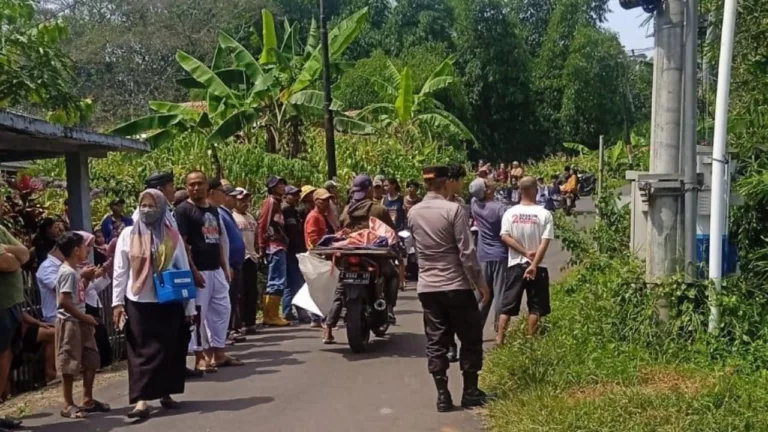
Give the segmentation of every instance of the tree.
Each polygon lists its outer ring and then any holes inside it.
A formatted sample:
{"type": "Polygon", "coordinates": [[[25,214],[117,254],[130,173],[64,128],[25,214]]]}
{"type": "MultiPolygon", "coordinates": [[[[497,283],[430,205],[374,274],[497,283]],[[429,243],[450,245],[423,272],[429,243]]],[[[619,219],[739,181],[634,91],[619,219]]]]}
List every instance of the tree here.
{"type": "Polygon", "coordinates": [[[536,136],[531,94],[530,59],[519,31],[517,20],[510,15],[510,11],[503,0],[474,0],[470,2],[462,2],[457,11],[456,38],[458,68],[462,73],[464,91],[469,105],[469,125],[474,130],[481,145],[475,155],[502,160],[512,157],[536,156],[542,154],[544,149],[536,136]]]}
{"type": "Polygon", "coordinates": [[[187,97],[184,89],[173,85],[173,79],[184,73],[175,60],[176,50],[182,50],[207,62],[211,59],[219,31],[224,31],[241,40],[248,40],[252,24],[260,29],[262,8],[272,3],[268,0],[38,0],[51,16],[60,16],[71,30],[69,37],[63,41],[63,49],[75,61],[80,96],[93,98],[96,102],[93,124],[98,127],[110,127],[118,123],[147,114],[147,103],[151,100],[183,101],[187,97]]]}
{"type": "Polygon", "coordinates": [[[67,35],[67,29],[61,20],[56,19],[43,21],[36,19],[34,5],[30,0],[0,0],[0,78],[0,108],[19,108],[27,110],[41,110],[45,113],[54,114],[51,119],[68,124],[78,124],[86,117],[91,106],[88,101],[81,101],[73,90],[76,84],[71,59],[62,52],[59,42],[67,35]]]}
{"type": "Polygon", "coordinates": [[[443,109],[443,105],[432,97],[435,93],[450,86],[455,80],[453,66],[454,58],[447,58],[435,69],[418,92],[414,86],[413,75],[408,65],[400,72],[390,61],[387,64],[383,79],[372,78],[372,83],[380,93],[383,99],[388,99],[393,102],[378,103],[371,105],[362,110],[356,117],[372,122],[383,130],[399,139],[401,143],[408,144],[413,137],[423,133],[430,137],[448,137],[460,140],[474,140],[473,135],[457,118],[443,109]]]}
{"type": "MultiPolygon", "coordinates": [[[[298,27],[285,20],[283,41],[279,45],[273,16],[267,9],[263,10],[262,49],[258,59],[232,37],[224,33],[219,34],[219,43],[210,67],[187,53],[180,51],[175,55],[179,64],[189,76],[176,82],[185,89],[203,91],[205,102],[197,105],[203,109],[192,109],[189,104],[177,104],[169,102],[151,102],[150,106],[157,113],[131,121],[114,129],[112,133],[128,136],[136,136],[150,132],[145,138],[155,146],[160,145],[182,132],[193,131],[206,135],[212,150],[212,158],[217,159],[215,146],[236,135],[246,144],[256,143],[258,130],[264,130],[267,150],[273,153],[282,148],[287,156],[296,157],[301,151],[302,134],[301,125],[313,116],[319,119],[323,104],[323,94],[309,87],[319,79],[322,63],[317,27],[314,20],[305,45],[299,43],[298,27]]],[[[328,35],[332,60],[338,60],[360,30],[365,20],[367,10],[363,9],[338,24],[328,35]]],[[[366,126],[340,115],[336,125],[344,129],[364,130],[366,126]]],[[[331,108],[339,109],[340,105],[336,102],[331,108]]]]}
{"type": "Polygon", "coordinates": [[[560,115],[560,127],[567,140],[580,142],[594,148],[601,134],[617,138],[628,136],[632,112],[627,93],[629,84],[625,54],[616,35],[595,28],[590,25],[583,25],[576,32],[564,67],[561,84],[564,89],[560,115]]]}

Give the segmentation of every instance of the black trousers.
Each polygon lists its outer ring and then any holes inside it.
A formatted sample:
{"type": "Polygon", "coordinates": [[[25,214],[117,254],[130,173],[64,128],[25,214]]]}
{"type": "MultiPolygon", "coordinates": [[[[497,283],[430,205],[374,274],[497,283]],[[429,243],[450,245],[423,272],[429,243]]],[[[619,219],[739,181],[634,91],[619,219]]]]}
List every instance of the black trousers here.
{"type": "Polygon", "coordinates": [[[427,340],[426,352],[428,359],[428,371],[433,374],[442,374],[449,369],[449,362],[447,356],[449,348],[453,343],[455,334],[461,343],[460,354],[460,367],[463,372],[479,372],[482,368],[483,359],[481,315],[477,301],[471,289],[423,293],[419,293],[419,299],[423,308],[424,327],[427,340]]]}
{"type": "Polygon", "coordinates": [[[242,313],[240,306],[242,304],[243,284],[243,271],[241,266],[240,268],[230,267],[232,278],[230,284],[229,292],[231,308],[229,330],[235,331],[241,329],[243,324],[242,313]]]}
{"type": "Polygon", "coordinates": [[[102,308],[94,307],[90,305],[86,304],[86,313],[96,318],[98,324],[95,328],[95,338],[100,358],[100,367],[103,368],[110,366],[113,360],[112,349],[110,342],[107,328],[105,327],[102,312],[102,308]]]}
{"type": "Polygon", "coordinates": [[[242,268],[242,292],[241,299],[237,306],[240,311],[240,317],[245,327],[253,327],[256,323],[256,317],[260,300],[258,282],[258,263],[247,257],[242,268]]]}

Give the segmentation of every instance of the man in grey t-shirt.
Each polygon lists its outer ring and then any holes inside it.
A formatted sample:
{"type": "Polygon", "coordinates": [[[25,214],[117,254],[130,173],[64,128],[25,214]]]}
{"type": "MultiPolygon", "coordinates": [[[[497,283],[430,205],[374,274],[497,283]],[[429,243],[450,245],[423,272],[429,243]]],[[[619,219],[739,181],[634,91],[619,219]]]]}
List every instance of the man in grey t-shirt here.
{"type": "MultiPolygon", "coordinates": [[[[501,296],[507,280],[508,270],[508,263],[507,248],[502,241],[500,235],[502,218],[509,206],[494,200],[495,185],[490,181],[479,178],[471,182],[469,186],[469,191],[473,198],[471,206],[471,213],[478,231],[477,257],[484,277],[489,287],[494,306],[494,323],[496,327],[501,309],[501,296]]],[[[482,323],[484,327],[491,309],[491,303],[481,306],[482,323]]]]}

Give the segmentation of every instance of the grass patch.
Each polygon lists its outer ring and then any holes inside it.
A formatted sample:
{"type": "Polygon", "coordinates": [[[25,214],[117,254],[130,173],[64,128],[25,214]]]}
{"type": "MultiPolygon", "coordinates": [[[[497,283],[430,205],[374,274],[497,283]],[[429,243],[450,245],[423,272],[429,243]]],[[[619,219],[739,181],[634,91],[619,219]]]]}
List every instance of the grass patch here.
{"type": "Polygon", "coordinates": [[[552,290],[553,314],[546,319],[543,337],[526,338],[522,320],[510,333],[507,344],[489,353],[482,378],[484,388],[500,396],[486,410],[486,421],[491,431],[768,431],[768,340],[767,329],[768,298],[746,278],[728,280],[728,295],[722,297],[723,327],[717,335],[706,333],[707,314],[706,285],[686,285],[674,279],[652,288],[643,282],[644,266],[628,254],[628,214],[615,208],[614,201],[608,198],[601,205],[601,218],[590,230],[579,229],[570,221],[557,218],[560,241],[572,254],[572,269],[552,290]],[[657,304],[662,297],[671,303],[671,320],[664,325],[658,321],[657,304]]]}

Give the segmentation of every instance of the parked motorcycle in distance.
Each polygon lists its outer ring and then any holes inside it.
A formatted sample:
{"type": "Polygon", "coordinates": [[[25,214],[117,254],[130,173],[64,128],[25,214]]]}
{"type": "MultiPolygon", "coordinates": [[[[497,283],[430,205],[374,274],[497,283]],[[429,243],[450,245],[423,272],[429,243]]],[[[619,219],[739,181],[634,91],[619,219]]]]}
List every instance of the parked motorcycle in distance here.
{"type": "Polygon", "coordinates": [[[596,179],[594,174],[590,173],[583,173],[578,175],[578,196],[591,196],[595,189],[596,185],[596,179]]]}

